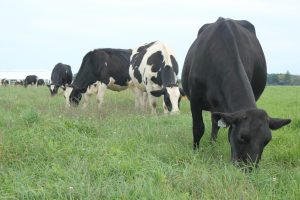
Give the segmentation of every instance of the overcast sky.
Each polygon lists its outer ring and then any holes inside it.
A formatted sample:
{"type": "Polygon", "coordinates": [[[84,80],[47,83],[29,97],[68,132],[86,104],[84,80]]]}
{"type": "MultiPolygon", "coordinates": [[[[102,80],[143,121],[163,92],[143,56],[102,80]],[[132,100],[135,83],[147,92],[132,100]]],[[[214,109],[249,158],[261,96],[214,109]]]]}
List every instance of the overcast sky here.
{"type": "Polygon", "coordinates": [[[269,73],[286,73],[287,69],[291,74],[300,74],[300,67],[299,63],[300,51],[300,1],[296,0],[238,0],[126,0],[4,0],[0,0],[0,78],[5,78],[9,72],[17,72],[18,76],[25,76],[19,72],[30,73],[35,73],[42,78],[49,78],[54,65],[60,62],[71,65],[74,74],[78,71],[83,57],[87,52],[96,48],[134,48],[143,44],[158,40],[166,43],[175,51],[181,72],[187,50],[195,39],[199,29],[203,24],[216,21],[219,16],[232,19],[247,20],[254,24],[260,42],[265,54],[269,73]]]}

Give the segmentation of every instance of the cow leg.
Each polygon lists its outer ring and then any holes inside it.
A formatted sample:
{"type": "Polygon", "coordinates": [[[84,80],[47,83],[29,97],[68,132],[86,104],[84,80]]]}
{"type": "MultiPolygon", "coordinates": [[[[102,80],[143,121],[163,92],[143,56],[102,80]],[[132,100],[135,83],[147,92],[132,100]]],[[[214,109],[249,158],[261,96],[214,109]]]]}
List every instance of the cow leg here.
{"type": "Polygon", "coordinates": [[[91,96],[89,94],[85,93],[84,95],[83,104],[82,108],[85,109],[87,107],[89,98],[91,96]]]}
{"type": "Polygon", "coordinates": [[[147,92],[143,92],[143,95],[141,101],[142,99],[143,110],[146,110],[148,101],[148,96],[147,92]]]}
{"type": "Polygon", "coordinates": [[[211,112],[211,114],[212,129],[211,132],[211,142],[216,142],[218,132],[219,130],[218,123],[213,117],[211,112]]]}
{"type": "Polygon", "coordinates": [[[194,139],[193,148],[195,149],[199,148],[199,144],[200,140],[204,134],[205,128],[203,121],[202,110],[200,106],[198,104],[200,103],[194,100],[191,100],[190,106],[191,104],[191,109],[193,121],[193,141],[194,139]]]}
{"type": "Polygon", "coordinates": [[[143,99],[143,93],[145,93],[141,90],[137,88],[135,88],[135,108],[137,109],[141,109],[143,112],[145,108],[145,104],[144,106],[145,103],[143,99]]]}
{"type": "Polygon", "coordinates": [[[149,93],[151,92],[147,93],[149,102],[151,109],[151,113],[153,114],[157,114],[156,111],[157,104],[157,100],[156,97],[153,96],[149,93]]]}
{"type": "Polygon", "coordinates": [[[98,110],[100,110],[102,106],[103,102],[103,98],[106,88],[107,90],[107,85],[103,83],[100,83],[98,87],[97,100],[98,106],[98,110]]]}
{"type": "Polygon", "coordinates": [[[163,106],[164,114],[168,114],[169,113],[164,101],[163,102],[163,106]]]}

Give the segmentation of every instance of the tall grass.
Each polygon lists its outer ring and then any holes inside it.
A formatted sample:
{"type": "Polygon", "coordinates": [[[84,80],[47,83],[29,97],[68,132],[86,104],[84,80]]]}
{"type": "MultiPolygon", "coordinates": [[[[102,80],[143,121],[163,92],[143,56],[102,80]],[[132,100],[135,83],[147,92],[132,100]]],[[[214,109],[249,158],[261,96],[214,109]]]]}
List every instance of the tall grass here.
{"type": "Polygon", "coordinates": [[[135,110],[133,96],[130,91],[118,92],[108,91],[104,98],[103,110],[97,112],[96,102],[93,98],[87,109],[65,109],[63,95],[51,98],[47,87],[33,88],[8,87],[0,89],[0,199],[300,199],[300,138],[299,133],[300,87],[267,87],[258,104],[259,107],[264,109],[273,117],[284,117],[293,119],[291,124],[273,133],[273,139],[265,149],[259,169],[247,175],[230,163],[230,147],[227,140],[227,130],[221,130],[216,144],[209,144],[210,133],[210,113],[204,113],[206,132],[201,141],[201,149],[195,153],[192,149],[192,140],[191,117],[188,100],[183,100],[181,106],[181,113],[177,115],[163,115],[160,107],[157,116],[150,115],[150,111],[142,112],[135,110]]]}

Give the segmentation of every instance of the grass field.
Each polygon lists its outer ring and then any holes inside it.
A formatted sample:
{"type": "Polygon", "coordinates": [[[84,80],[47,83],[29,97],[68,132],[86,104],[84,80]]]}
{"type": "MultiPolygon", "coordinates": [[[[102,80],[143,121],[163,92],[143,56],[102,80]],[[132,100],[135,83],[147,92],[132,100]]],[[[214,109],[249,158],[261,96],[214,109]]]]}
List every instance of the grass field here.
{"type": "Polygon", "coordinates": [[[118,92],[108,91],[105,96],[104,109],[99,113],[96,108],[96,102],[93,97],[91,103],[86,110],[78,109],[65,110],[65,101],[63,96],[51,97],[47,87],[34,88],[8,87],[0,87],[0,199],[137,199],[279,199],[300,199],[300,87],[276,87],[267,87],[258,103],[259,107],[264,109],[273,117],[292,118],[291,124],[277,131],[273,131],[273,139],[265,149],[259,168],[247,175],[230,163],[230,146],[227,139],[227,129],[221,130],[216,144],[210,144],[210,113],[205,113],[206,132],[201,141],[201,149],[195,153],[192,149],[192,126],[188,100],[182,100],[180,115],[164,116],[160,105],[159,115],[153,116],[150,112],[144,113],[135,110],[133,96],[130,91],[118,92]]]}

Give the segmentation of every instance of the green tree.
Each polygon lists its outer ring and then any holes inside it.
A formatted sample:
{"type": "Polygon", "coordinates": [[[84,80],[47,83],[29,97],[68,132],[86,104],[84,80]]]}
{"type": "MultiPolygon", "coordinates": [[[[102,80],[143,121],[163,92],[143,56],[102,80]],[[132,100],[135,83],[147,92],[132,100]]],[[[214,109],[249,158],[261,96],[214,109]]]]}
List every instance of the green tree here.
{"type": "Polygon", "coordinates": [[[291,75],[289,71],[287,69],[287,71],[284,77],[284,81],[285,85],[291,85],[291,75]]]}

